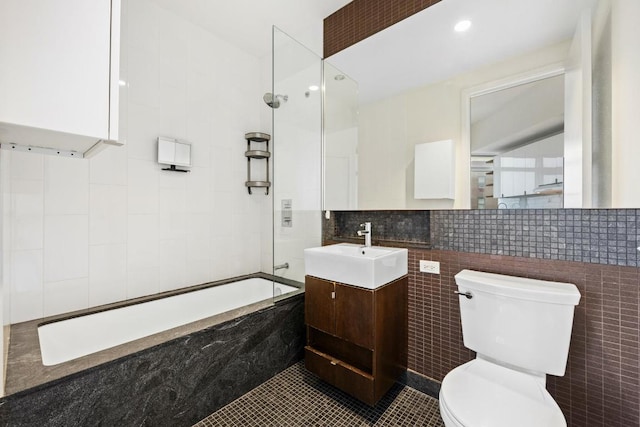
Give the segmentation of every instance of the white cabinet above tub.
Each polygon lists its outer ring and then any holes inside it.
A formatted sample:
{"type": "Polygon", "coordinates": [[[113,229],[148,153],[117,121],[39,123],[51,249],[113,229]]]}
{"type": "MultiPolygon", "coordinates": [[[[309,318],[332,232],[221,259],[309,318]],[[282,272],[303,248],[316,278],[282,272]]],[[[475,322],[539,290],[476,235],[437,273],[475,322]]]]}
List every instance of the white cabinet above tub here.
{"type": "Polygon", "coordinates": [[[88,156],[105,144],[118,145],[118,116],[120,17],[120,0],[1,0],[0,5],[0,143],[4,146],[11,144],[49,148],[79,153],[77,157],[88,156]]]}

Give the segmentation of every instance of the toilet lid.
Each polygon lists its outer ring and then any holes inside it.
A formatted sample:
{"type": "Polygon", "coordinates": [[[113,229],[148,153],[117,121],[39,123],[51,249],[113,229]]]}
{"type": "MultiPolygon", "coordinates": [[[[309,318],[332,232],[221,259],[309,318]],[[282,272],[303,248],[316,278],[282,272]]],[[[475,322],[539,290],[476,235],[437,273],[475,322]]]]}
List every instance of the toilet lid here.
{"type": "Polygon", "coordinates": [[[439,397],[450,413],[461,425],[472,427],[541,427],[566,427],[566,421],[558,405],[547,391],[542,383],[532,376],[488,362],[482,359],[476,359],[456,368],[444,377],[439,397]]]}

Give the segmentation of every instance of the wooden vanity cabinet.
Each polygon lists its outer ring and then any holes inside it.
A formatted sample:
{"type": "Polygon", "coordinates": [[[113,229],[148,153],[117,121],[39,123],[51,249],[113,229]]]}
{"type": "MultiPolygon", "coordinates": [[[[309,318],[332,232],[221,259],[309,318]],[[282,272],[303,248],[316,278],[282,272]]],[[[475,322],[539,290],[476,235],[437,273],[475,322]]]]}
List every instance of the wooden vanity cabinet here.
{"type": "Polygon", "coordinates": [[[307,326],[307,344],[305,348],[305,365],[307,369],[331,384],[370,405],[375,405],[406,369],[407,360],[408,308],[408,280],[407,275],[373,290],[307,276],[305,280],[305,322],[307,326]]]}

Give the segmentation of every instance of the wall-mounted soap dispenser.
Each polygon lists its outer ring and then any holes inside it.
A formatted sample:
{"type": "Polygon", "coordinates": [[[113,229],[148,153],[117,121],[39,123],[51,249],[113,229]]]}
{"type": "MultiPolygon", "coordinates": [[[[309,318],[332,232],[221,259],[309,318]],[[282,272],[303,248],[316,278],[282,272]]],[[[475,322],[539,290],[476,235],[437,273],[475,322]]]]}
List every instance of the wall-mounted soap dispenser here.
{"type": "Polygon", "coordinates": [[[177,166],[187,167],[191,167],[191,144],[171,138],[162,137],[158,137],[158,163],[168,165],[170,168],[163,168],[163,170],[178,172],[189,172],[189,170],[183,169],[177,169],[177,166]]]}

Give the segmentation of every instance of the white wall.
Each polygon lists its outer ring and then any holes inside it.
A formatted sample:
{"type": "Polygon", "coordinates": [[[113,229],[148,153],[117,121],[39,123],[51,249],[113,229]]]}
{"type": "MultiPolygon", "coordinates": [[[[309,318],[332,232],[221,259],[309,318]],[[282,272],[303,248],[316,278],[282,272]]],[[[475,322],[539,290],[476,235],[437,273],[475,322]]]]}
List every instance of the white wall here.
{"type": "Polygon", "coordinates": [[[4,383],[6,364],[6,360],[5,353],[8,349],[6,342],[9,338],[8,328],[4,328],[9,322],[8,316],[9,310],[8,311],[9,294],[5,289],[7,269],[4,256],[6,247],[5,238],[7,234],[4,229],[6,222],[4,219],[4,212],[6,204],[5,199],[7,197],[4,191],[1,191],[4,187],[3,186],[7,179],[7,175],[5,171],[6,162],[5,161],[6,155],[0,150],[0,321],[1,319],[0,328],[0,396],[4,396],[4,383]]]}
{"type": "Polygon", "coordinates": [[[592,197],[592,206],[603,207],[612,207],[612,185],[612,98],[611,35],[611,2],[607,0],[600,0],[593,16],[592,51],[593,70],[592,75],[593,90],[592,95],[593,116],[592,149],[592,182],[593,186],[592,197]]]}
{"type": "Polygon", "coordinates": [[[463,90],[486,83],[522,73],[527,71],[563,61],[568,49],[568,41],[505,61],[480,68],[444,81],[411,90],[393,97],[364,106],[360,108],[359,161],[359,209],[443,209],[464,207],[468,205],[465,189],[469,181],[469,147],[461,147],[461,94],[463,90]],[[456,200],[414,200],[413,195],[413,157],[415,144],[451,139],[456,142],[456,200]]]}
{"type": "Polygon", "coordinates": [[[640,39],[640,27],[638,23],[640,19],[640,2],[627,0],[611,0],[611,59],[612,81],[612,139],[613,143],[612,162],[613,175],[612,180],[612,205],[621,208],[637,208],[640,200],[640,169],[637,164],[640,157],[640,144],[638,144],[638,111],[640,111],[640,54],[638,43],[640,39]]]}
{"type": "Polygon", "coordinates": [[[245,131],[261,131],[261,96],[260,61],[201,29],[167,12],[148,0],[125,1],[123,76],[129,89],[121,101],[121,136],[127,140],[124,147],[111,147],[88,161],[22,153],[6,153],[9,179],[5,186],[9,196],[8,214],[2,219],[10,224],[9,244],[4,255],[9,264],[10,320],[14,323],[261,270],[261,211],[268,199],[258,194],[249,196],[244,185],[246,178],[245,131]],[[162,172],[156,161],[155,138],[160,135],[182,139],[192,143],[193,166],[189,174],[162,172]]]}

